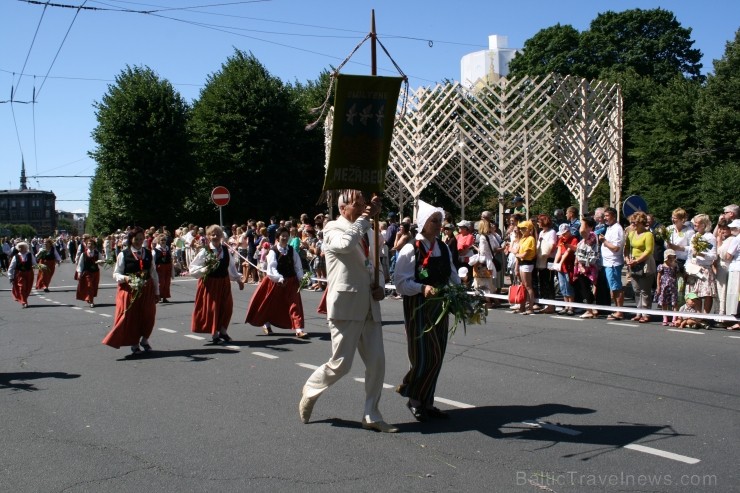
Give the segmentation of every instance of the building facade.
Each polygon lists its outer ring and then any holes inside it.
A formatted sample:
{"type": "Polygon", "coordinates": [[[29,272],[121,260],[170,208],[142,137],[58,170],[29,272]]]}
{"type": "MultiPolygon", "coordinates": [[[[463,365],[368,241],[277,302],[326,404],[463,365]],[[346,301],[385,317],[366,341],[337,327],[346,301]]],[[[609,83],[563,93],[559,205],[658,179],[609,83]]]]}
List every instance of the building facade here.
{"type": "Polygon", "coordinates": [[[489,35],[489,49],[475,52],[463,56],[461,60],[461,77],[460,81],[462,85],[470,89],[474,88],[479,79],[494,80],[498,77],[506,77],[509,73],[509,63],[516,56],[518,49],[508,48],[508,36],[496,35],[489,35]]]}
{"type": "Polygon", "coordinates": [[[56,197],[54,192],[31,189],[27,187],[24,164],[22,164],[20,188],[16,190],[0,190],[0,224],[29,225],[34,228],[39,235],[53,235],[57,224],[56,205],[56,197]]]}

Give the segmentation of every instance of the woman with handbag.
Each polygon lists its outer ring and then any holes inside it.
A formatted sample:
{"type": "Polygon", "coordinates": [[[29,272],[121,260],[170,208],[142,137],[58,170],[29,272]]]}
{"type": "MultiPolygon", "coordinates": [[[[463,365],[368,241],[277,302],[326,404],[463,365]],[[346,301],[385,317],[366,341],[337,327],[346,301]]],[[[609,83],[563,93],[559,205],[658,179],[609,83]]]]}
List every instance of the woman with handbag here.
{"type": "MultiPolygon", "coordinates": [[[[486,293],[494,293],[494,279],[501,266],[496,264],[497,261],[495,257],[496,253],[500,250],[500,245],[496,238],[492,233],[491,221],[483,215],[478,225],[478,244],[477,248],[478,252],[477,256],[470,257],[470,263],[472,263],[473,273],[473,285],[475,289],[479,289],[486,293]]],[[[487,298],[487,308],[494,308],[500,306],[500,301],[493,298],[487,298]]]]}
{"type": "MultiPolygon", "coordinates": [[[[577,245],[576,250],[573,276],[574,280],[574,291],[576,303],[585,301],[588,304],[593,304],[595,300],[594,288],[598,277],[599,267],[598,263],[599,255],[599,246],[597,237],[593,231],[596,225],[595,220],[591,217],[585,216],[581,218],[580,234],[582,239],[577,245]]],[[[586,310],[580,318],[598,318],[598,310],[586,310]]]]}
{"type": "Polygon", "coordinates": [[[519,313],[523,315],[530,315],[534,314],[533,308],[535,296],[533,285],[533,275],[537,256],[536,247],[536,240],[534,234],[534,226],[532,222],[528,220],[518,223],[517,226],[522,236],[519,242],[519,248],[516,256],[518,263],[518,269],[522,285],[526,291],[525,299],[520,305],[519,313]]]}
{"type": "MultiPolygon", "coordinates": [[[[651,294],[653,281],[656,271],[655,261],[653,256],[654,238],[648,227],[647,215],[642,210],[632,214],[629,218],[631,229],[627,237],[626,252],[625,258],[630,274],[632,287],[635,294],[636,308],[643,308],[652,309],[652,298],[651,294]]],[[[650,321],[648,314],[636,314],[631,320],[641,323],[646,323],[650,321]]]]}

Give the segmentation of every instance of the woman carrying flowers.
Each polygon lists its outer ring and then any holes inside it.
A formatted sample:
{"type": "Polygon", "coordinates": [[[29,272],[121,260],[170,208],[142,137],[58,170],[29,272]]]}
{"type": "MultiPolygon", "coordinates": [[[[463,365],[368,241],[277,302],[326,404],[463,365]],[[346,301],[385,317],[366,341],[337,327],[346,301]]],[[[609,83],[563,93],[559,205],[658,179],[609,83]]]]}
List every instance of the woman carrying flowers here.
{"type": "Polygon", "coordinates": [[[36,256],[38,271],[35,289],[42,290],[45,292],[49,292],[49,285],[54,274],[56,265],[60,264],[62,260],[51,238],[47,238],[44,242],[43,246],[36,256]]]}
{"type": "Polygon", "coordinates": [[[105,263],[97,249],[94,238],[88,237],[82,250],[82,254],[77,257],[76,271],[78,283],[76,294],[76,299],[87,302],[92,309],[94,306],[94,298],[97,296],[100,276],[100,271],[99,264],[105,263]]]}
{"type": "Polygon", "coordinates": [[[692,224],[696,233],[691,239],[688,248],[688,258],[685,267],[688,275],[686,285],[687,293],[696,293],[699,312],[710,313],[713,305],[713,297],[717,295],[715,276],[712,265],[717,257],[717,242],[712,230],[712,222],[707,214],[697,214],[692,220],[692,224]]]}
{"type": "Polygon", "coordinates": [[[403,308],[410,369],[397,389],[401,395],[408,398],[407,406],[417,421],[425,421],[430,418],[448,419],[448,414],[434,407],[434,395],[446,348],[448,337],[449,319],[447,315],[441,316],[443,308],[443,298],[435,296],[438,290],[449,283],[460,284],[460,279],[453,266],[452,257],[446,245],[439,238],[444,214],[443,210],[420,200],[417,221],[421,231],[412,242],[406,244],[399,252],[395,272],[395,284],[397,292],[403,296],[403,308]]]}
{"type": "Polygon", "coordinates": [[[671,219],[672,225],[667,228],[667,237],[665,240],[666,248],[676,251],[676,259],[680,273],[684,273],[684,266],[687,260],[690,241],[695,233],[690,227],[686,225],[687,214],[685,210],[681,208],[677,208],[672,213],[671,219]]]}
{"type": "Polygon", "coordinates": [[[135,226],[127,233],[128,247],[118,254],[113,276],[118,284],[114,322],[113,327],[101,343],[117,349],[126,345],[130,346],[133,355],[152,350],[149,339],[153,330],[159,293],[158,276],[151,252],[143,247],[144,231],[141,227],[135,226]]]}
{"type": "Polygon", "coordinates": [[[205,248],[201,249],[191,263],[190,274],[198,279],[194,308],[191,323],[191,331],[197,333],[211,333],[213,343],[232,340],[227,332],[233,311],[233,302],[230,281],[236,281],[241,291],[244,286],[242,276],[236,269],[227,247],[222,244],[223,232],[220,226],[214,224],[207,228],[206,233],[209,243],[205,248]]]}
{"type": "Polygon", "coordinates": [[[8,275],[13,289],[11,289],[13,298],[22,305],[22,308],[28,308],[28,300],[33,284],[34,277],[33,270],[36,265],[36,258],[30,251],[28,243],[24,242],[20,242],[15,245],[17,253],[13,255],[8,270],[8,275]]]}

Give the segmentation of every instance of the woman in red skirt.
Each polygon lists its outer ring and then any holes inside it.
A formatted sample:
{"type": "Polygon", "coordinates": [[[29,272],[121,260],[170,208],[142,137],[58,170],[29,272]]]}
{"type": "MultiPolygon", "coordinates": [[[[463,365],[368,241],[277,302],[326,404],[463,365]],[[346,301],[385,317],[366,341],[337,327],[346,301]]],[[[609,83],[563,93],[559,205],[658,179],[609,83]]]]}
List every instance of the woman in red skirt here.
{"type": "Polygon", "coordinates": [[[44,241],[44,245],[36,256],[37,264],[39,265],[35,289],[42,290],[45,292],[49,292],[49,285],[54,274],[56,265],[60,264],[62,259],[54,246],[53,242],[49,237],[44,241]]]}
{"type": "Polygon", "coordinates": [[[8,271],[8,276],[12,285],[12,294],[14,299],[22,305],[22,308],[28,308],[28,300],[33,284],[34,276],[33,269],[36,264],[35,256],[30,252],[28,243],[24,242],[19,242],[15,247],[19,252],[12,256],[8,271]]]}
{"type": "Polygon", "coordinates": [[[191,331],[197,333],[211,333],[213,343],[224,341],[228,342],[233,340],[227,332],[233,310],[233,302],[230,281],[237,282],[241,291],[244,287],[242,275],[237,271],[228,249],[222,242],[224,236],[221,227],[217,225],[212,225],[207,228],[206,236],[210,243],[200,250],[190,264],[189,273],[198,280],[194,309],[191,322],[191,331]]]}
{"type": "Polygon", "coordinates": [[[97,295],[100,277],[100,264],[104,263],[96,247],[95,239],[91,238],[87,238],[85,245],[81,248],[82,252],[78,257],[76,269],[78,284],[76,294],[76,299],[87,302],[92,309],[94,306],[94,299],[97,295]]]}
{"type": "Polygon", "coordinates": [[[285,329],[294,329],[297,338],[304,338],[308,336],[304,329],[304,317],[302,303],[299,291],[299,283],[303,276],[303,272],[299,255],[288,243],[290,234],[286,228],[279,228],[276,232],[278,239],[278,244],[271,249],[267,256],[267,274],[262,280],[253,295],[246,316],[246,323],[263,328],[263,332],[267,335],[272,334],[272,325],[285,329]]]}
{"type": "Polygon", "coordinates": [[[111,330],[101,343],[116,348],[129,345],[133,355],[141,354],[142,350],[149,352],[153,349],[149,343],[149,338],[153,330],[156,313],[156,307],[159,297],[159,287],[157,273],[151,252],[143,248],[144,232],[141,227],[133,227],[128,234],[128,246],[118,255],[113,276],[118,285],[114,323],[111,330]]]}
{"type": "Polygon", "coordinates": [[[156,244],[152,251],[156,267],[159,280],[159,291],[162,303],[166,303],[171,296],[170,289],[173,269],[172,256],[170,248],[167,244],[167,236],[164,234],[160,234],[155,238],[156,244]]]}

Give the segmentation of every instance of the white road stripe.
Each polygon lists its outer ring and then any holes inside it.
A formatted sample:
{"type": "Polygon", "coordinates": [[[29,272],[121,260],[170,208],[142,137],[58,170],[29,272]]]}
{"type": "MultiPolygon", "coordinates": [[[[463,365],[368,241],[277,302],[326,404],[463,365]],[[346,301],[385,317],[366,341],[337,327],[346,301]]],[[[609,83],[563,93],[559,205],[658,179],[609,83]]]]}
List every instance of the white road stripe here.
{"type": "Polygon", "coordinates": [[[238,346],[231,345],[227,345],[223,347],[225,347],[229,349],[236,350],[240,350],[240,347],[238,346]]]}
{"type": "Polygon", "coordinates": [[[551,424],[546,422],[536,421],[526,421],[522,424],[536,428],[540,428],[565,434],[573,436],[581,435],[581,432],[579,431],[551,424]]]}
{"type": "Polygon", "coordinates": [[[455,407],[464,409],[475,408],[475,406],[457,401],[447,399],[439,397],[435,397],[435,401],[455,407]]]}
{"type": "Polygon", "coordinates": [[[83,310],[88,313],[94,314],[97,313],[93,310],[83,310]]]}
{"type": "Polygon", "coordinates": [[[185,334],[184,336],[192,339],[199,340],[205,340],[205,338],[203,337],[191,334],[185,334]]]}
{"type": "Polygon", "coordinates": [[[551,315],[550,318],[565,320],[576,320],[583,321],[587,320],[576,316],[563,316],[551,315]]]}
{"type": "Polygon", "coordinates": [[[669,452],[664,451],[650,447],[645,446],[637,444],[627,444],[624,448],[642,452],[682,462],[689,464],[695,464],[701,461],[699,459],[693,458],[669,452]]]}
{"type": "Polygon", "coordinates": [[[177,331],[171,329],[165,328],[158,328],[158,330],[169,333],[177,333],[177,331]]]}
{"type": "Polygon", "coordinates": [[[57,301],[53,301],[54,304],[61,304],[61,302],[57,301]]]}
{"type": "Polygon", "coordinates": [[[265,353],[259,352],[252,352],[252,354],[269,359],[278,359],[278,356],[273,355],[265,353]]]}
{"type": "MultiPolygon", "coordinates": [[[[394,386],[386,383],[383,383],[383,388],[390,389],[396,388],[394,386]]],[[[366,382],[364,378],[359,378],[355,377],[354,380],[358,382],[362,383],[366,382]]]]}
{"type": "Polygon", "coordinates": [[[104,314],[102,313],[98,315],[108,318],[112,317],[112,315],[108,314],[104,314]]]}
{"type": "Polygon", "coordinates": [[[82,310],[82,308],[80,307],[73,306],[72,309],[77,310],[82,310]]]}
{"type": "Polygon", "coordinates": [[[638,325],[634,324],[625,323],[615,322],[607,322],[607,324],[612,325],[624,326],[629,327],[638,327],[638,325]]]}
{"type": "Polygon", "coordinates": [[[689,334],[694,335],[705,335],[705,333],[701,332],[683,329],[666,329],[667,331],[671,331],[673,332],[689,334]]]}
{"type": "Polygon", "coordinates": [[[740,336],[728,336],[726,337],[731,338],[740,339],[740,336]]]}
{"type": "Polygon", "coordinates": [[[305,363],[295,363],[299,366],[307,369],[314,370],[318,369],[320,367],[318,366],[317,366],[305,363]]]}

